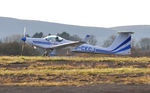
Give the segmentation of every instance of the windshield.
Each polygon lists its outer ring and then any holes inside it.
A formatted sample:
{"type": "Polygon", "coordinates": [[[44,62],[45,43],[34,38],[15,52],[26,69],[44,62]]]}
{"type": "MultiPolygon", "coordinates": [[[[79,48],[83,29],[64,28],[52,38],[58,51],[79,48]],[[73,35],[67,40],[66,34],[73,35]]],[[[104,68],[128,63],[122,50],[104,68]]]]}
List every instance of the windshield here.
{"type": "Polygon", "coordinates": [[[48,36],[44,38],[48,41],[58,41],[59,42],[63,40],[64,39],[58,36],[48,36]]]}

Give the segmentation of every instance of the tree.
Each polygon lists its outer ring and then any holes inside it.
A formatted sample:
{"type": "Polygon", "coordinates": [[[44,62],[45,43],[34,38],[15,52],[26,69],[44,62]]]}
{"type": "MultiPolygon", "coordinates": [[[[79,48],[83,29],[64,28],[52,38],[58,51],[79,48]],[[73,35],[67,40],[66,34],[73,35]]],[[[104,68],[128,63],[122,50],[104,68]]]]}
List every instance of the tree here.
{"type": "Polygon", "coordinates": [[[28,34],[26,34],[26,37],[30,37],[30,35],[28,34]]]}
{"type": "Polygon", "coordinates": [[[96,45],[97,41],[94,35],[90,35],[88,42],[88,43],[92,45],[96,45]]]}
{"type": "Polygon", "coordinates": [[[59,32],[57,35],[63,38],[68,40],[77,41],[81,40],[81,38],[77,35],[70,35],[70,34],[66,32],[62,32],[62,33],[59,34],[59,32]]]}
{"type": "Polygon", "coordinates": [[[39,54],[39,52],[31,47],[27,45],[25,45],[23,53],[21,53],[22,51],[22,43],[16,42],[11,42],[7,43],[4,43],[0,44],[0,55],[6,55],[11,56],[9,55],[14,55],[14,56],[23,54],[25,56],[30,56],[34,55],[34,56],[39,54]]]}
{"type": "Polygon", "coordinates": [[[39,38],[43,37],[43,32],[38,32],[40,33],[37,32],[31,37],[35,38],[39,38]]]}
{"type": "MultiPolygon", "coordinates": [[[[21,55],[23,42],[21,39],[23,36],[21,35],[11,35],[13,36],[8,36],[5,38],[3,40],[0,45],[0,55],[9,55],[7,56],[11,55],[15,55],[13,56],[17,55],[21,55]]],[[[23,55],[29,55],[27,56],[35,55],[39,55],[39,52],[31,47],[25,44],[24,51],[23,50],[23,55]]]]}
{"type": "Polygon", "coordinates": [[[150,50],[150,38],[143,38],[139,41],[139,45],[142,50],[150,50]]]}
{"type": "Polygon", "coordinates": [[[69,37],[69,40],[76,41],[80,41],[82,39],[77,35],[73,35],[69,37]]]}
{"type": "Polygon", "coordinates": [[[59,34],[59,32],[57,35],[68,40],[69,40],[70,36],[70,34],[66,32],[62,32],[62,33],[59,34]]]}
{"type": "Polygon", "coordinates": [[[104,42],[103,47],[108,47],[112,44],[116,37],[117,36],[113,35],[111,36],[106,40],[104,42]]]}
{"type": "Polygon", "coordinates": [[[50,36],[51,34],[52,33],[47,34],[50,36]]]}
{"type": "Polygon", "coordinates": [[[16,42],[22,42],[21,39],[21,38],[24,36],[17,34],[16,35],[8,36],[3,39],[4,44],[5,43],[16,42]]]}

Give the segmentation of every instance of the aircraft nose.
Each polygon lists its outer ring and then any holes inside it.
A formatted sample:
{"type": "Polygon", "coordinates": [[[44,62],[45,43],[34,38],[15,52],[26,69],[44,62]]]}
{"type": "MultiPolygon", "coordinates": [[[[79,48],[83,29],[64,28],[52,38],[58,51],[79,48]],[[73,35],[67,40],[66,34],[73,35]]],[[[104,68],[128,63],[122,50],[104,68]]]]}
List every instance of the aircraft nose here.
{"type": "Polygon", "coordinates": [[[26,37],[23,37],[21,40],[25,42],[26,41],[26,37]]]}

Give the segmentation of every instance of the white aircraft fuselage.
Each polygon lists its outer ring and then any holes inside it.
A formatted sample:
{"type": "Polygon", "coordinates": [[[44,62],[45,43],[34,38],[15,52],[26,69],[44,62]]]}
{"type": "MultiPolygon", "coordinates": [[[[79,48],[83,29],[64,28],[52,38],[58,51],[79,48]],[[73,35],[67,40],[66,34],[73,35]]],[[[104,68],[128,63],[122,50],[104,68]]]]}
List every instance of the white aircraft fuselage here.
{"type": "Polygon", "coordinates": [[[90,53],[110,54],[123,55],[127,55],[131,54],[131,34],[133,34],[133,32],[119,32],[119,35],[109,47],[105,48],[99,47],[100,46],[95,46],[87,44],[85,44],[88,40],[90,36],[88,35],[86,36],[84,40],[80,41],[73,41],[67,40],[56,35],[52,35],[42,38],[33,38],[25,37],[25,34],[24,37],[22,39],[24,42],[31,46],[36,47],[42,48],[46,51],[44,55],[49,55],[49,53],[50,53],[54,50],[60,48],[58,49],[70,46],[76,47],[71,51],[75,52],[90,53]]]}

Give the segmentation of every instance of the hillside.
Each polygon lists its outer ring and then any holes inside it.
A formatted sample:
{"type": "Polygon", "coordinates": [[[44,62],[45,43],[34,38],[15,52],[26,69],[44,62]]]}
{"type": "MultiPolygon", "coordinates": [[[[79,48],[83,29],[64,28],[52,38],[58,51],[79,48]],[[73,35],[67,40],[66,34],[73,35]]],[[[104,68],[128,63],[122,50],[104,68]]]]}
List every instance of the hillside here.
{"type": "Polygon", "coordinates": [[[7,36],[9,36],[15,34],[22,34],[24,26],[26,26],[28,35],[29,34],[32,35],[36,32],[43,32],[46,36],[49,33],[54,34],[64,32],[64,31],[67,32],[72,35],[75,34],[80,35],[78,36],[83,37],[87,34],[91,34],[95,36],[98,41],[98,45],[101,45],[105,39],[106,40],[109,36],[113,35],[117,35],[116,32],[119,31],[131,31],[135,32],[134,38],[137,40],[144,37],[149,37],[150,33],[150,25],[145,25],[129,26],[115,27],[111,28],[93,27],[80,26],[70,25],[55,23],[41,21],[29,20],[24,20],[12,18],[0,17],[0,37],[3,38],[7,36]]]}
{"type": "Polygon", "coordinates": [[[123,26],[110,28],[117,31],[127,31],[136,32],[134,33],[134,37],[137,41],[138,40],[145,37],[150,37],[150,25],[135,25],[131,26],[123,26]]]}

